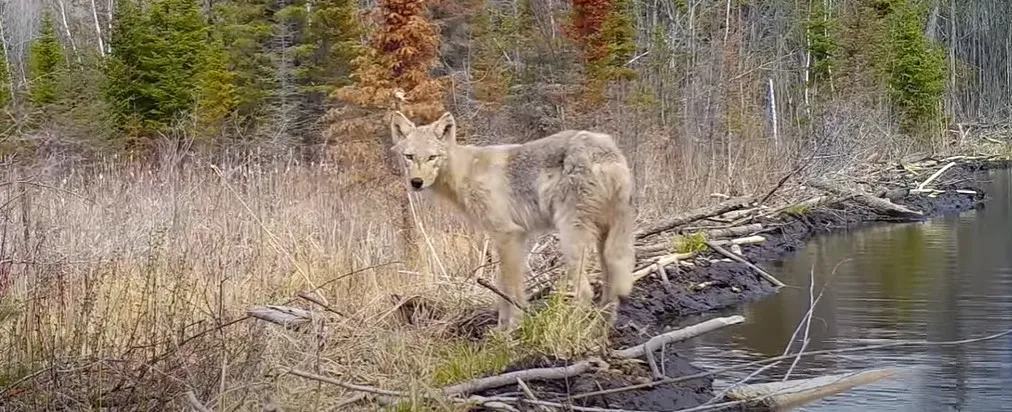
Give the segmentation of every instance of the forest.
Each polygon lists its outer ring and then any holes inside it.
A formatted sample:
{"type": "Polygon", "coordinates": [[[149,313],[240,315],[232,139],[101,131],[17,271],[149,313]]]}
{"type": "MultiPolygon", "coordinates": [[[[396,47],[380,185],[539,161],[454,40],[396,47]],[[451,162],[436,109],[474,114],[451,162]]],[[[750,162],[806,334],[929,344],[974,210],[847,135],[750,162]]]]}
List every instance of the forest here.
{"type": "MultiPolygon", "coordinates": [[[[432,122],[447,110],[457,118],[459,139],[469,144],[520,143],[573,127],[612,133],[634,168],[638,221],[647,221],[730,197],[763,192],[803,165],[809,176],[826,176],[917,153],[967,154],[1000,141],[976,133],[1008,127],[1012,114],[1012,2],[990,0],[209,0],[0,0],[0,165],[0,348],[0,403],[19,409],[99,408],[113,403],[153,410],[187,403],[179,394],[188,391],[214,411],[349,408],[357,394],[282,373],[292,367],[408,390],[452,384],[506,368],[509,360],[537,353],[564,357],[587,351],[604,333],[593,321],[559,308],[531,321],[521,343],[497,337],[481,343],[446,338],[447,323],[495,298],[469,278],[494,275],[487,238],[442,206],[407,193],[389,153],[388,114],[396,107],[418,123],[432,122]],[[339,319],[325,345],[251,322],[245,310],[254,305],[289,304],[308,289],[339,319]],[[406,304],[441,308],[425,322],[400,319],[406,304]]],[[[772,201],[789,202],[785,188],[772,201]]]]}

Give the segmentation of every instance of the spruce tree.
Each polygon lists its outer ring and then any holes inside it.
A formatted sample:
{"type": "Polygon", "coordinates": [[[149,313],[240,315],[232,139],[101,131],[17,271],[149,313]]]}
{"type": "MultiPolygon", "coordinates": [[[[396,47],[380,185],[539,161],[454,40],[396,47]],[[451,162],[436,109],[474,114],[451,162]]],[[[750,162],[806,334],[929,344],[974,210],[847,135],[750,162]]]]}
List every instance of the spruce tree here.
{"type": "Polygon", "coordinates": [[[106,100],[113,107],[113,119],[119,128],[128,132],[129,137],[142,137],[167,128],[178,116],[188,114],[194,108],[199,84],[199,71],[204,67],[203,60],[208,54],[207,26],[194,0],[155,0],[146,13],[128,0],[117,2],[116,21],[110,40],[112,50],[107,66],[106,100]]]}
{"type": "Polygon", "coordinates": [[[55,28],[50,14],[48,11],[43,14],[41,35],[30,45],[28,66],[30,79],[29,100],[38,107],[46,106],[55,102],[58,96],[59,77],[65,65],[64,51],[56,35],[55,28]]]}
{"type": "Polygon", "coordinates": [[[314,3],[314,9],[308,17],[308,24],[306,28],[305,42],[299,47],[299,54],[303,59],[303,63],[298,73],[298,77],[305,90],[328,94],[339,87],[350,84],[351,61],[356,57],[355,51],[361,31],[356,21],[356,2],[348,0],[321,0],[314,3]]]}
{"type": "Polygon", "coordinates": [[[255,119],[264,117],[269,108],[267,103],[276,86],[275,71],[275,59],[268,47],[270,40],[275,36],[276,28],[271,22],[274,18],[273,2],[268,0],[233,0],[235,1],[217,3],[214,7],[215,30],[222,40],[228,64],[234,73],[233,83],[236,89],[237,113],[240,118],[255,125],[255,119]]]}
{"type": "Polygon", "coordinates": [[[198,77],[198,84],[196,102],[196,115],[198,128],[197,132],[199,136],[208,138],[220,134],[222,124],[234,111],[238,105],[238,96],[237,89],[234,84],[235,74],[228,66],[227,56],[221,38],[215,38],[208,46],[205,54],[201,60],[201,65],[198,77]]]}

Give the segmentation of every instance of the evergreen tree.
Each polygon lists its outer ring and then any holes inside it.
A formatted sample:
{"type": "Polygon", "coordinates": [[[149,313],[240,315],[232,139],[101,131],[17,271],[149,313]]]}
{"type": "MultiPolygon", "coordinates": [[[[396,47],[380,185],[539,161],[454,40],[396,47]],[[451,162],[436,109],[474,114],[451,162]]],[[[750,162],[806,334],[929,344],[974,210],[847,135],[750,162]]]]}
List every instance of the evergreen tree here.
{"type": "Polygon", "coordinates": [[[238,115],[246,123],[266,116],[268,108],[268,99],[276,88],[275,67],[275,58],[269,50],[269,44],[276,31],[276,27],[271,22],[274,18],[273,2],[268,0],[233,0],[235,1],[217,3],[214,7],[215,30],[222,40],[228,65],[234,73],[234,82],[238,115]]]}
{"type": "Polygon", "coordinates": [[[111,36],[112,53],[109,58],[105,95],[113,110],[114,121],[121,128],[127,130],[132,137],[141,137],[166,128],[179,116],[190,112],[195,104],[203,60],[208,54],[207,27],[194,0],[155,0],[146,14],[128,0],[117,2],[116,24],[111,36]]]}
{"type": "Polygon", "coordinates": [[[635,50],[635,32],[630,19],[627,0],[573,0],[573,19],[566,29],[568,36],[581,48],[589,79],[598,86],[607,81],[631,77],[635,73],[624,66],[635,50]]]}
{"type": "Polygon", "coordinates": [[[304,61],[297,75],[306,90],[328,94],[337,88],[350,84],[351,61],[355,58],[355,51],[361,31],[356,21],[356,2],[348,0],[322,0],[314,3],[314,8],[308,19],[305,41],[299,48],[299,55],[303,57],[304,61]]]}
{"type": "Polygon", "coordinates": [[[234,83],[236,73],[228,68],[227,56],[221,38],[216,38],[210,43],[202,62],[198,77],[198,85],[196,103],[196,116],[198,124],[198,135],[206,137],[211,137],[219,134],[221,126],[225,119],[234,112],[239,102],[237,89],[234,83]]]}
{"type": "Polygon", "coordinates": [[[31,81],[29,99],[35,105],[40,107],[54,103],[57,99],[58,95],[59,76],[64,68],[65,62],[64,51],[57,37],[50,12],[43,13],[41,36],[31,43],[29,54],[29,74],[31,81]]]}

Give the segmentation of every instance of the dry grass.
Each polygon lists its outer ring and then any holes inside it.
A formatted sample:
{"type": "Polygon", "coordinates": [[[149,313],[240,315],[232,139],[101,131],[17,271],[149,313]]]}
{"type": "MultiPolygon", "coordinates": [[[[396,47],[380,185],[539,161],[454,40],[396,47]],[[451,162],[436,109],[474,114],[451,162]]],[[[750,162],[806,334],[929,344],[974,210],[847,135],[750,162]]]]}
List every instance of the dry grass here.
{"type": "MultiPolygon", "coordinates": [[[[480,342],[446,337],[448,322],[494,301],[492,293],[474,284],[475,269],[486,262],[481,252],[485,240],[436,202],[418,199],[418,214],[426,232],[420,261],[401,262],[399,219],[391,217],[400,200],[351,186],[332,166],[273,163],[237,164],[217,169],[207,164],[146,167],[118,162],[87,170],[57,164],[7,169],[0,192],[0,347],[8,348],[0,354],[0,405],[4,410],[61,409],[85,410],[120,403],[147,409],[177,408],[185,402],[180,394],[190,388],[211,410],[259,410],[271,402],[287,410],[328,410],[355,394],[335,387],[284,374],[289,367],[332,376],[339,380],[415,392],[501,370],[517,359],[571,358],[605,343],[601,319],[553,300],[511,336],[492,335],[480,342]],[[329,315],[331,331],[325,340],[247,319],[237,322],[251,305],[286,303],[310,308],[295,293],[315,288],[331,307],[347,316],[329,315]],[[420,296],[442,310],[424,323],[407,324],[399,315],[394,297],[420,296]]],[[[800,145],[775,146],[759,138],[733,139],[722,149],[675,144],[663,134],[642,140],[605,128],[616,134],[636,167],[640,221],[714,202],[708,193],[742,194],[763,192],[806,157],[800,145]]],[[[828,134],[809,175],[857,167],[870,152],[896,156],[910,151],[889,139],[867,139],[858,126],[843,124],[828,134]]],[[[452,410],[460,407],[437,401],[434,408],[452,410]]],[[[484,277],[494,276],[496,266],[485,268],[484,277]]]]}

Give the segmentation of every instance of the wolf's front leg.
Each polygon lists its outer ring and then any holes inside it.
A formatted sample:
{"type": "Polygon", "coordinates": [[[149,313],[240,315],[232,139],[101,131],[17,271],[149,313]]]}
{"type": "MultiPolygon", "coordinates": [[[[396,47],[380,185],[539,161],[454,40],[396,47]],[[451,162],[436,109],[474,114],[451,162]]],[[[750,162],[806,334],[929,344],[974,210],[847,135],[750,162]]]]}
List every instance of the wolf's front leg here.
{"type": "MultiPolygon", "coordinates": [[[[500,260],[500,272],[497,285],[502,292],[521,305],[526,304],[526,296],[524,296],[523,282],[524,278],[525,238],[522,234],[515,233],[511,234],[497,234],[493,236],[495,240],[500,260]]],[[[507,300],[500,298],[498,307],[499,319],[498,329],[508,330],[516,327],[519,323],[522,312],[515,306],[507,300]]]]}

